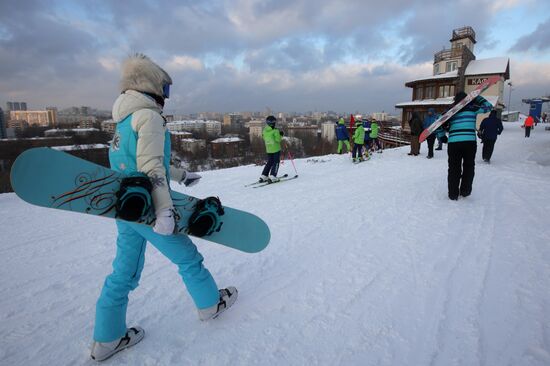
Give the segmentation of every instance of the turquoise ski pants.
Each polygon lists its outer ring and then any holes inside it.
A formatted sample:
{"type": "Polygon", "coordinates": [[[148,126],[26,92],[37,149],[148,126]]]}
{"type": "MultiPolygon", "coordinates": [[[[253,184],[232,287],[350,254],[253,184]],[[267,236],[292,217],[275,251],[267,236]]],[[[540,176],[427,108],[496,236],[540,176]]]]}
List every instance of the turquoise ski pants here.
{"type": "Polygon", "coordinates": [[[151,227],[117,220],[118,233],[116,257],[113,262],[113,271],[106,279],[96,306],[96,319],[94,331],[94,340],[100,342],[110,342],[124,336],[126,332],[126,313],[129,292],[137,288],[144,263],[146,244],[147,240],[172,262],[178,266],[179,272],[197,308],[202,309],[210,307],[218,303],[219,299],[218,287],[210,273],[203,265],[203,258],[188,236],[182,234],[166,236],[155,233],[151,227]]]}

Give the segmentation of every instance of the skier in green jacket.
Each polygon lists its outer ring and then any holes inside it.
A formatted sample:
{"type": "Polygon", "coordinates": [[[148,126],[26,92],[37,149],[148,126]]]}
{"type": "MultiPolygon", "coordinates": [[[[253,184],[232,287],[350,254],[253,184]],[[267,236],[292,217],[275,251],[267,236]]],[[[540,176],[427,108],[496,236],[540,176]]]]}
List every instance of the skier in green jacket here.
{"type": "Polygon", "coordinates": [[[276,120],[274,116],[271,115],[266,118],[266,126],[263,130],[262,137],[265,143],[267,156],[267,162],[258,181],[260,182],[278,182],[277,174],[280,160],[281,143],[283,132],[275,128],[276,120]]]}
{"type": "Polygon", "coordinates": [[[371,145],[372,149],[373,152],[374,150],[374,144],[376,144],[376,148],[377,152],[382,152],[382,148],[380,142],[378,138],[379,128],[377,121],[373,118],[371,122],[371,130],[370,135],[369,135],[372,141],[371,145]]]}
{"type": "Polygon", "coordinates": [[[363,161],[362,153],[362,149],[364,142],[365,135],[365,131],[363,126],[360,122],[356,124],[356,129],[352,137],[353,139],[354,144],[353,149],[352,158],[354,162],[358,162],[363,161]]]}

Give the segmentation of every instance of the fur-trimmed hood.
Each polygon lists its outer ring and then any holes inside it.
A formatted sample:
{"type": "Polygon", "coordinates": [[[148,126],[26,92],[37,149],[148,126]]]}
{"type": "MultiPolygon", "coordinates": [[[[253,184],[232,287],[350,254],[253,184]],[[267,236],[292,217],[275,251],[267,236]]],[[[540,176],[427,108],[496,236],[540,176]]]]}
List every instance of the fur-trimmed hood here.
{"type": "Polygon", "coordinates": [[[166,84],[172,84],[172,80],[168,73],[150,59],[150,58],[143,54],[138,53],[125,60],[122,66],[122,74],[120,84],[121,93],[130,90],[133,90],[148,93],[161,97],[163,96],[163,86],[166,84]]]}

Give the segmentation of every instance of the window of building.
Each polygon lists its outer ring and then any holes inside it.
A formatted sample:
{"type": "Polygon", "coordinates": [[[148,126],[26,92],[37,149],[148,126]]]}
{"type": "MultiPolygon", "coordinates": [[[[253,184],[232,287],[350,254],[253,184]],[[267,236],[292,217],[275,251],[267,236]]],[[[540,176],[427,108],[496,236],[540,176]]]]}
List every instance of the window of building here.
{"type": "Polygon", "coordinates": [[[423,86],[418,86],[420,87],[415,88],[415,100],[420,100],[424,98],[424,90],[423,86]]]}
{"type": "Polygon", "coordinates": [[[425,90],[425,96],[424,94],[425,99],[434,99],[435,97],[435,86],[427,86],[425,90]]]}
{"type": "Polygon", "coordinates": [[[446,72],[448,72],[456,70],[458,67],[458,62],[456,61],[446,62],[446,72]]]}
{"type": "Polygon", "coordinates": [[[438,97],[441,98],[449,97],[454,96],[455,92],[455,86],[453,85],[444,85],[439,87],[439,93],[438,97]]]}
{"type": "Polygon", "coordinates": [[[438,75],[439,73],[439,64],[436,64],[434,67],[434,75],[438,75]]]}

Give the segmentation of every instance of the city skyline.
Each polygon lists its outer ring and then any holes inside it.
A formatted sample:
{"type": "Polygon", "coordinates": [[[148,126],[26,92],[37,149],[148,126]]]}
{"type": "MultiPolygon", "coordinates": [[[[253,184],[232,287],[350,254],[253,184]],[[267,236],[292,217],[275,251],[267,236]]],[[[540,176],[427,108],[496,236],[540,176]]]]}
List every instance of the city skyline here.
{"type": "Polygon", "coordinates": [[[541,0],[464,1],[448,4],[435,1],[415,1],[393,0],[382,4],[362,1],[204,1],[199,3],[175,1],[134,1],[131,7],[126,2],[10,1],[0,3],[0,101],[23,100],[40,109],[53,104],[61,109],[76,105],[88,105],[108,111],[118,93],[119,65],[126,56],[134,52],[142,52],[150,56],[170,73],[174,81],[172,97],[166,104],[166,113],[189,114],[208,111],[217,112],[262,111],[267,107],[278,112],[334,111],[343,112],[363,111],[395,113],[395,103],[411,99],[411,90],[404,85],[407,80],[432,75],[433,54],[448,44],[449,35],[453,28],[469,25],[475,29],[478,36],[475,53],[478,58],[509,57],[512,83],[511,109],[526,111],[529,107],[521,103],[522,98],[537,97],[550,93],[550,30],[549,3],[541,0]]]}

